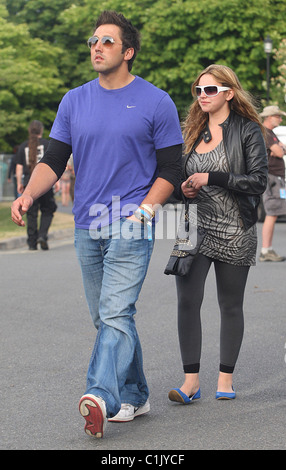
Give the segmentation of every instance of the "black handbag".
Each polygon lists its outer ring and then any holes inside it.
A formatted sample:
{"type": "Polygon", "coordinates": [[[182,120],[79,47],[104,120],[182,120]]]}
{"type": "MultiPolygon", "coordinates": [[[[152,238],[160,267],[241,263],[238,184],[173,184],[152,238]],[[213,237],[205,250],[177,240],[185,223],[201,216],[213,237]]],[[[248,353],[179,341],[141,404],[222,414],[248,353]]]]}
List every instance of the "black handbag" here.
{"type": "Polygon", "coordinates": [[[177,235],[175,244],[171,253],[170,258],[165,269],[164,274],[170,275],[185,276],[189,271],[192,263],[194,259],[199,252],[199,249],[206,235],[206,231],[202,228],[197,226],[189,215],[189,204],[187,200],[185,204],[184,223],[180,225],[177,235]]]}

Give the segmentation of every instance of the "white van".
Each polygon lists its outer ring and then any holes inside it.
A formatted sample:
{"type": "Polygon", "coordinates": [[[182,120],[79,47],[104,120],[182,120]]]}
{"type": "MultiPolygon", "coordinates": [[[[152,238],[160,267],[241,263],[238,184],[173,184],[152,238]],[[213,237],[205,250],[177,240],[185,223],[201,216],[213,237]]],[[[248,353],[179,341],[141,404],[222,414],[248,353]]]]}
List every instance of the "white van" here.
{"type": "MultiPolygon", "coordinates": [[[[281,142],[286,145],[286,126],[279,126],[275,128],[274,127],[273,131],[281,142]]],[[[285,152],[283,159],[284,157],[285,164],[286,166],[286,154],[285,152]]],[[[285,182],[286,180],[286,173],[285,175],[285,182]]]]}
{"type": "Polygon", "coordinates": [[[279,126],[275,128],[274,127],[273,131],[281,142],[286,145],[286,126],[279,126]]]}

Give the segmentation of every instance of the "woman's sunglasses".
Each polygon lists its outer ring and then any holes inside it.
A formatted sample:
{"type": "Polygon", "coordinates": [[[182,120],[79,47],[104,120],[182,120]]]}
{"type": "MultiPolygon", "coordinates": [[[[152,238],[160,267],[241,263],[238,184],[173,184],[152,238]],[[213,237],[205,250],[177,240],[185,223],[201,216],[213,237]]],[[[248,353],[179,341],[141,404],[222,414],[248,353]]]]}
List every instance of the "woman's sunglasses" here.
{"type": "MultiPolygon", "coordinates": [[[[87,42],[88,47],[91,48],[92,46],[97,44],[99,40],[101,41],[102,45],[103,45],[108,48],[110,48],[117,42],[110,36],[104,36],[101,38],[100,38],[96,36],[93,36],[89,38],[87,42]]],[[[117,44],[121,44],[123,43],[119,43],[117,44]]]]}
{"type": "Polygon", "coordinates": [[[218,95],[220,92],[229,90],[230,89],[229,87],[225,87],[212,85],[212,86],[195,86],[197,98],[198,97],[200,97],[202,93],[203,91],[207,97],[214,97],[218,95]]]}

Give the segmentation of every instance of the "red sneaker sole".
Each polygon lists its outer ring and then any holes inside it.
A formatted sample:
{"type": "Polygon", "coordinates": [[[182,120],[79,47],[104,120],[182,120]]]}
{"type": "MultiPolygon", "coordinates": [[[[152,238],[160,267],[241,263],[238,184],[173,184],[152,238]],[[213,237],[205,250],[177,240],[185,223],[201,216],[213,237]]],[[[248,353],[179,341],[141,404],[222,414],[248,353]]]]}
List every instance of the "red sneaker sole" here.
{"type": "Polygon", "coordinates": [[[89,435],[94,437],[99,438],[103,437],[104,417],[100,406],[96,400],[92,397],[87,395],[82,397],[79,403],[79,409],[80,413],[84,418],[86,422],[85,427],[85,432],[89,435]]]}

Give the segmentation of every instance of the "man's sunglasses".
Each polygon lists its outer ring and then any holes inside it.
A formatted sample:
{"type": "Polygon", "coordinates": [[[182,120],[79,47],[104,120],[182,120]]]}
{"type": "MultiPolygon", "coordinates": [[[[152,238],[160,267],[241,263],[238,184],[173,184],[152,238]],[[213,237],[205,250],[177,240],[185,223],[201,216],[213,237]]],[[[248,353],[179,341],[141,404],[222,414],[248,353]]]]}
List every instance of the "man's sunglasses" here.
{"type": "Polygon", "coordinates": [[[198,97],[200,97],[202,93],[203,91],[207,97],[214,97],[218,95],[220,92],[229,90],[230,89],[229,87],[225,87],[212,85],[212,86],[195,86],[197,98],[198,97]]]}
{"type": "MultiPolygon", "coordinates": [[[[88,47],[91,48],[92,46],[97,44],[99,40],[101,41],[102,45],[103,45],[108,48],[110,48],[117,42],[110,36],[104,36],[101,38],[100,38],[96,36],[93,36],[89,38],[87,42],[88,47]]],[[[121,44],[123,43],[119,43],[117,44],[121,44]]]]}

